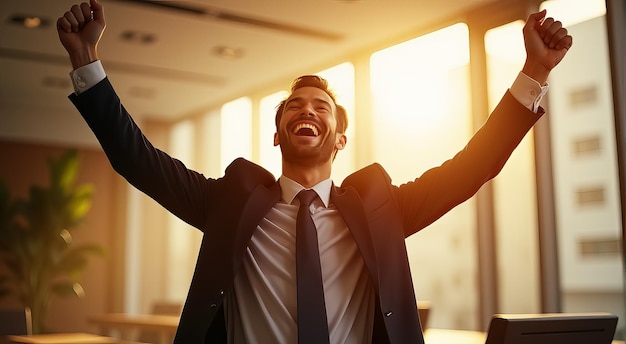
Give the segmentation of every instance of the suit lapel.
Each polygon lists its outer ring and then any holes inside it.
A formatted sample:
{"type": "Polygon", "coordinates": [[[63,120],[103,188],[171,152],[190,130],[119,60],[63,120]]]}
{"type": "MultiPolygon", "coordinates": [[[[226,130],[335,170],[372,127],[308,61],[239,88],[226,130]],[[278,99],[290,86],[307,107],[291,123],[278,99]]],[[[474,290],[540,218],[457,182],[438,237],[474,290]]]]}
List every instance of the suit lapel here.
{"type": "MultiPolygon", "coordinates": [[[[367,267],[373,282],[378,290],[378,267],[366,214],[362,205],[362,201],[354,188],[350,187],[342,189],[333,186],[331,193],[331,199],[337,208],[355,240],[367,267]]],[[[235,242],[233,267],[237,272],[241,263],[243,251],[247,245],[255,229],[262,219],[280,199],[281,195],[279,183],[275,183],[269,188],[259,184],[252,192],[242,209],[241,216],[237,225],[235,242]]]]}
{"type": "Polygon", "coordinates": [[[351,187],[341,189],[334,186],[331,192],[331,200],[337,208],[355,240],[367,267],[373,282],[378,290],[378,268],[376,256],[370,233],[370,229],[367,221],[367,217],[360,198],[355,189],[351,187]]]}
{"type": "Polygon", "coordinates": [[[258,185],[252,192],[241,212],[241,216],[237,225],[234,252],[234,269],[237,271],[242,259],[242,253],[249,241],[254,231],[263,218],[280,199],[281,195],[279,183],[275,182],[269,188],[263,185],[258,185]]]}

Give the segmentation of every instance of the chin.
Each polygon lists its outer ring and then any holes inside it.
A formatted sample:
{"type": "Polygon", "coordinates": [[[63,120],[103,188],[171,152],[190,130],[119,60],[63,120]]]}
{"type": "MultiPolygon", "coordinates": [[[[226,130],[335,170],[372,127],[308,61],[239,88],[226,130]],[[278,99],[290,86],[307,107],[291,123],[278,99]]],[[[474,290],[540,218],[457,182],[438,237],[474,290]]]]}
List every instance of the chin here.
{"type": "Polygon", "coordinates": [[[286,144],[279,144],[283,158],[287,162],[308,165],[317,165],[325,163],[332,160],[335,148],[333,142],[328,140],[329,136],[319,136],[311,142],[301,143],[298,141],[298,137],[291,137],[286,133],[279,133],[279,142],[286,142],[286,144]]]}
{"type": "Polygon", "coordinates": [[[327,162],[331,160],[333,152],[332,149],[328,150],[325,146],[305,147],[285,147],[281,145],[281,150],[283,158],[287,162],[310,165],[315,164],[319,164],[327,162]]]}

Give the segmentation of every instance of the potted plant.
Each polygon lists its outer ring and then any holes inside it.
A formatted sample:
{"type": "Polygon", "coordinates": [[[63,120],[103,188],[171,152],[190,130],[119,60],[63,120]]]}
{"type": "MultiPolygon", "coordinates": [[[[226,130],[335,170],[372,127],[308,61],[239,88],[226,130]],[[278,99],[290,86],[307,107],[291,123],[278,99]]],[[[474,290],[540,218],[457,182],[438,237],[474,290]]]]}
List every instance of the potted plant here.
{"type": "Polygon", "coordinates": [[[72,232],[81,224],[90,208],[94,188],[88,184],[75,186],[79,168],[79,159],[76,151],[70,149],[57,160],[49,160],[50,187],[32,186],[27,199],[11,199],[10,192],[5,182],[0,180],[0,260],[11,274],[0,276],[0,297],[14,294],[25,307],[30,308],[32,319],[32,333],[44,333],[49,301],[53,295],[64,296],[82,296],[84,292],[79,282],[87,266],[88,256],[94,254],[102,254],[103,250],[100,246],[92,244],[78,245],[72,240],[72,232]]]}

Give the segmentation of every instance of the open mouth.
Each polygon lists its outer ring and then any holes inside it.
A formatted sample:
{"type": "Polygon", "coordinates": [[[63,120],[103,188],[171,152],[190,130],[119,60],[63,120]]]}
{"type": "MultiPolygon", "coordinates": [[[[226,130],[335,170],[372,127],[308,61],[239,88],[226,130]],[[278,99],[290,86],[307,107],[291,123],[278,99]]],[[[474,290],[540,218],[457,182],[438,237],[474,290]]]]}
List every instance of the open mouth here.
{"type": "Polygon", "coordinates": [[[305,136],[316,137],[319,135],[319,131],[317,127],[312,124],[308,123],[301,123],[297,125],[296,125],[293,131],[294,134],[298,136],[305,136]]]}

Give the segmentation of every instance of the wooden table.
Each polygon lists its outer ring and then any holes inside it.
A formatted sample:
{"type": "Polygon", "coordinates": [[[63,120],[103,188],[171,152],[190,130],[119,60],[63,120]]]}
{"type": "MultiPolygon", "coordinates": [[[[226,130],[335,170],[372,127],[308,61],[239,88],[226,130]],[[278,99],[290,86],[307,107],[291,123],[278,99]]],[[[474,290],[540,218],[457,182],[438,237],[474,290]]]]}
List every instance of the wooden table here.
{"type": "Polygon", "coordinates": [[[124,313],[111,313],[91,317],[87,320],[91,323],[99,327],[101,334],[109,336],[117,337],[124,340],[141,341],[140,335],[147,332],[156,333],[158,337],[157,342],[159,344],[171,343],[178,326],[179,320],[179,316],[160,315],[143,314],[135,315],[124,313]]]}
{"type": "Polygon", "coordinates": [[[87,344],[118,344],[122,342],[115,338],[108,337],[85,333],[56,333],[54,334],[22,335],[11,335],[7,337],[7,343],[20,343],[43,344],[70,344],[74,343],[87,344]]]}
{"type": "Polygon", "coordinates": [[[486,333],[477,331],[455,330],[441,329],[427,328],[424,332],[425,343],[430,344],[484,344],[486,340],[486,333]]]}

